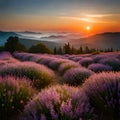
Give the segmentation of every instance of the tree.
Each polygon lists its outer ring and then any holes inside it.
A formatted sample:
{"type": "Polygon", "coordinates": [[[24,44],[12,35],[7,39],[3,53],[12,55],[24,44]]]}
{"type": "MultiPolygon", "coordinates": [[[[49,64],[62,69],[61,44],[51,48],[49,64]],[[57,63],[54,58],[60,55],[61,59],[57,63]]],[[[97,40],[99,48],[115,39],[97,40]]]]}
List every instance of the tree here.
{"type": "Polygon", "coordinates": [[[114,51],[112,47],[111,46],[110,52],[113,52],[114,51]]]}
{"type": "Polygon", "coordinates": [[[78,50],[78,54],[83,54],[83,49],[81,45],[80,48],[78,50]]]}
{"type": "Polygon", "coordinates": [[[45,45],[41,43],[40,44],[34,45],[29,48],[29,52],[32,53],[48,53],[49,54],[53,52],[45,45]]]}
{"type": "Polygon", "coordinates": [[[17,37],[10,37],[7,39],[7,43],[6,41],[4,48],[5,46],[5,50],[11,52],[11,53],[15,51],[26,51],[26,48],[23,44],[19,43],[19,38],[17,37]]]}
{"type": "Polygon", "coordinates": [[[65,55],[66,54],[71,54],[71,48],[69,42],[67,43],[69,44],[65,44],[63,48],[64,48],[65,55]]]}
{"type": "Polygon", "coordinates": [[[89,53],[90,51],[89,47],[87,45],[85,48],[85,53],[89,53]]]}
{"type": "Polygon", "coordinates": [[[57,54],[61,54],[59,55],[63,54],[63,51],[61,47],[59,47],[57,51],[57,54]]]}
{"type": "Polygon", "coordinates": [[[77,51],[74,47],[73,45],[71,49],[71,54],[76,54],[77,52],[77,51]]]}
{"type": "Polygon", "coordinates": [[[4,51],[4,46],[0,46],[0,52],[4,51]]]}
{"type": "Polygon", "coordinates": [[[54,54],[57,54],[57,48],[55,46],[54,50],[54,54]]]}

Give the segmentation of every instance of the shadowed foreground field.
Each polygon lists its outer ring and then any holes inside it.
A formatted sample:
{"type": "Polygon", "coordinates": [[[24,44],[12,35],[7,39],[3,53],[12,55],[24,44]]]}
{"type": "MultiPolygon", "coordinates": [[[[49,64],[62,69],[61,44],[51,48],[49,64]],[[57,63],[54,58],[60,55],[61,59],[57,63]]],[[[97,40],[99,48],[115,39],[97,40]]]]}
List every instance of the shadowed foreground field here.
{"type": "Polygon", "coordinates": [[[93,54],[73,55],[54,55],[42,54],[20,53],[16,52],[11,55],[10,53],[6,52],[2,52],[0,55],[0,120],[119,120],[120,118],[120,52],[103,53],[94,55],[93,54]]]}

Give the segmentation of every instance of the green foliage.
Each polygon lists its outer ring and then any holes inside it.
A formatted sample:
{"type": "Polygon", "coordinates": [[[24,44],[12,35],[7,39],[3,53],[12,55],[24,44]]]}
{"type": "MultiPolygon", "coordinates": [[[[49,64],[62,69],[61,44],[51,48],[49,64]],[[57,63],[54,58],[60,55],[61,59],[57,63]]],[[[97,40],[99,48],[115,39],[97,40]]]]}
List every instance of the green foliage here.
{"type": "Polygon", "coordinates": [[[29,52],[32,53],[46,53],[51,54],[52,52],[47,46],[41,43],[40,44],[34,45],[29,48],[29,52]]]}
{"type": "Polygon", "coordinates": [[[19,38],[17,37],[9,37],[6,43],[5,44],[5,50],[10,52],[13,53],[15,51],[26,51],[26,49],[24,45],[20,43],[19,42],[19,38]]]}
{"type": "Polygon", "coordinates": [[[80,47],[77,51],[78,54],[83,54],[83,47],[81,45],[80,47]]]}
{"type": "Polygon", "coordinates": [[[102,53],[99,51],[95,51],[91,54],[94,55],[96,55],[102,53]]]}
{"type": "Polygon", "coordinates": [[[63,54],[63,51],[61,47],[59,47],[57,51],[58,54],[63,54]]]}
{"type": "Polygon", "coordinates": [[[5,77],[1,78],[0,76],[0,120],[15,120],[14,117],[17,117],[24,108],[24,107],[29,100],[31,99],[35,92],[31,86],[30,85],[28,81],[24,78],[22,79],[14,77],[11,77],[7,76],[9,77],[5,77]]]}
{"type": "MultiPolygon", "coordinates": [[[[112,48],[108,48],[104,50],[102,49],[91,48],[88,46],[80,46],[78,49],[71,45],[69,44],[71,43],[68,43],[66,44],[62,47],[56,48],[55,46],[54,50],[54,54],[90,54],[88,53],[93,54],[99,54],[101,52],[113,52],[116,51],[112,48]]],[[[115,50],[118,51],[120,50],[115,50]]]]}
{"type": "Polygon", "coordinates": [[[64,48],[64,53],[67,54],[71,54],[71,47],[69,43],[67,44],[65,44],[63,48],[64,48]]]}
{"type": "Polygon", "coordinates": [[[40,89],[41,89],[53,83],[55,76],[53,71],[42,65],[40,65],[30,62],[24,62],[25,63],[8,64],[10,65],[3,66],[0,70],[0,76],[3,76],[4,77],[8,75],[17,76],[15,77],[23,78],[23,77],[27,78],[32,81],[32,84],[35,88],[40,89]]]}
{"type": "Polygon", "coordinates": [[[0,52],[4,51],[4,46],[0,46],[0,52]]]}
{"type": "Polygon", "coordinates": [[[57,48],[55,46],[54,50],[54,54],[57,54],[57,48]]]}
{"type": "Polygon", "coordinates": [[[71,49],[71,54],[76,54],[77,52],[77,51],[74,47],[73,45],[71,49]]]}

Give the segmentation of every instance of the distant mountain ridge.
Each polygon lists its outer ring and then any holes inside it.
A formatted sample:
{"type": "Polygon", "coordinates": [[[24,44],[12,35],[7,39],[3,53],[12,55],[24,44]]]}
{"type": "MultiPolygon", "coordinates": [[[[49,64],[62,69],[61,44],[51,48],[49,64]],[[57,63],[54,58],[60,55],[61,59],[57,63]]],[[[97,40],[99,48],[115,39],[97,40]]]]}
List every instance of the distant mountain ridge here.
{"type": "Polygon", "coordinates": [[[100,49],[111,48],[111,47],[115,49],[120,49],[120,32],[104,32],[106,33],[102,33],[94,35],[84,38],[73,40],[70,41],[70,43],[77,47],[81,46],[79,45],[86,46],[86,45],[92,48],[98,48],[100,49]]]}
{"type": "Polygon", "coordinates": [[[96,34],[96,36],[100,35],[103,36],[101,35],[108,36],[113,36],[120,35],[120,32],[106,32],[102,33],[96,34]]]}
{"type": "Polygon", "coordinates": [[[36,32],[28,31],[24,31],[22,32],[18,32],[20,33],[33,34],[43,34],[40,32],[36,32]]]}
{"type": "MultiPolygon", "coordinates": [[[[114,49],[120,49],[120,32],[104,32],[106,33],[102,33],[90,36],[85,38],[73,39],[69,39],[70,44],[72,44],[75,48],[79,48],[82,44],[82,46],[86,46],[86,45],[92,48],[97,48],[101,49],[110,48],[112,47],[114,49]]],[[[52,49],[56,46],[56,47],[61,46],[65,45],[64,44],[63,42],[63,44],[58,42],[59,41],[54,42],[52,41],[48,41],[40,40],[42,41],[36,40],[24,39],[20,39],[20,42],[28,47],[29,47],[35,44],[42,43],[40,42],[44,43],[52,49]]],[[[18,32],[8,32],[0,31],[0,46],[3,46],[8,38],[11,36],[17,36],[19,37],[20,35],[16,33],[18,32]]],[[[29,32],[29,34],[31,34],[34,32],[25,31],[26,32],[28,33],[29,32]]],[[[57,36],[53,36],[51,35],[53,38],[57,36]]],[[[61,37],[60,35],[59,37],[61,37]]]]}
{"type": "Polygon", "coordinates": [[[44,44],[52,50],[55,48],[53,47],[59,47],[64,45],[64,43],[60,43],[58,44],[57,42],[49,41],[41,41],[35,40],[23,39],[18,40],[21,42],[19,43],[21,43],[27,47],[28,48],[32,46],[33,45],[39,44],[42,43],[44,44]]]}
{"type": "Polygon", "coordinates": [[[8,32],[0,31],[0,46],[4,45],[4,44],[9,37],[12,36],[17,36],[19,35],[14,32],[8,32]]]}

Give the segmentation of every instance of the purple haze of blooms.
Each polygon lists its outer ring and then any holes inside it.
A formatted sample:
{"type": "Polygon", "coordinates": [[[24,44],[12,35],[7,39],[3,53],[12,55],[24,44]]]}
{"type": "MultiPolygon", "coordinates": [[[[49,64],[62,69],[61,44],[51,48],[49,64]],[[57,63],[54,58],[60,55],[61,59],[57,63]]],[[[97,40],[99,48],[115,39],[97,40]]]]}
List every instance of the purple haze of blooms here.
{"type": "Polygon", "coordinates": [[[100,55],[102,54],[93,56],[93,60],[96,64],[97,63],[102,59],[106,58],[106,55],[100,55]]]}
{"type": "Polygon", "coordinates": [[[89,67],[87,66],[93,63],[93,59],[90,57],[86,57],[82,59],[78,62],[83,66],[85,67],[89,67]]]}
{"type": "Polygon", "coordinates": [[[70,60],[60,59],[55,59],[49,63],[49,67],[54,70],[57,70],[60,64],[64,63],[69,61],[70,60]]]}
{"type": "Polygon", "coordinates": [[[101,120],[110,120],[108,119],[114,120],[118,120],[116,119],[120,118],[120,72],[101,72],[103,73],[95,74],[87,79],[83,85],[83,89],[86,93],[90,99],[89,99],[91,104],[97,112],[98,119],[101,118],[101,120]]]}
{"type": "Polygon", "coordinates": [[[21,60],[24,61],[29,61],[30,59],[33,55],[31,54],[26,54],[22,56],[21,60]]]}
{"type": "Polygon", "coordinates": [[[12,57],[12,55],[8,52],[1,52],[0,55],[0,65],[4,65],[5,64],[18,62],[19,61],[12,57]]]}
{"type": "Polygon", "coordinates": [[[102,53],[104,54],[94,55],[92,56],[94,57],[92,57],[95,63],[96,63],[103,59],[110,58],[108,59],[113,58],[117,58],[119,54],[120,53],[104,53],[106,54],[102,53]]]}
{"type": "Polygon", "coordinates": [[[72,60],[75,56],[76,55],[71,55],[65,58],[72,60]]]}
{"type": "MultiPolygon", "coordinates": [[[[46,73],[50,75],[50,76],[54,76],[54,72],[50,69],[43,65],[40,65],[33,62],[18,62],[14,64],[12,63],[2,67],[1,69],[0,67],[0,72],[4,71],[4,70],[8,72],[6,73],[10,73],[10,71],[13,71],[11,70],[15,69],[18,70],[16,69],[20,70],[20,68],[22,73],[22,69],[24,72],[26,71],[33,68],[35,71],[46,73]]],[[[17,73],[20,74],[21,74],[21,73],[17,73]]]]}
{"type": "Polygon", "coordinates": [[[58,71],[59,73],[63,74],[68,70],[72,68],[79,67],[81,66],[77,63],[73,62],[66,62],[64,63],[63,63],[59,66],[58,71]]]}
{"type": "Polygon", "coordinates": [[[40,62],[37,62],[44,65],[49,66],[49,63],[55,59],[55,58],[47,56],[43,58],[43,60],[42,58],[40,62]]]}
{"type": "Polygon", "coordinates": [[[12,118],[10,117],[15,117],[15,115],[16,115],[24,109],[24,107],[28,101],[32,98],[35,93],[35,92],[32,87],[31,87],[29,82],[26,78],[22,78],[22,79],[14,77],[7,76],[5,77],[0,77],[0,119],[3,120],[7,120],[12,118]]]}
{"type": "Polygon", "coordinates": [[[97,72],[108,71],[112,71],[112,67],[111,66],[98,63],[92,63],[94,64],[90,64],[88,67],[88,69],[93,70],[91,71],[97,72]]]}
{"type": "Polygon", "coordinates": [[[119,71],[120,69],[120,60],[116,58],[112,58],[108,57],[109,58],[102,59],[98,62],[100,63],[111,66],[112,67],[114,71],[119,71]]]}
{"type": "Polygon", "coordinates": [[[45,55],[41,54],[37,54],[23,53],[14,53],[15,57],[19,58],[24,61],[25,60],[27,60],[39,63],[39,64],[43,64],[49,67],[54,70],[58,70],[57,69],[61,63],[66,62],[73,62],[70,60],[64,58],[66,57],[58,55],[53,55],[43,54],[45,55]]]}
{"type": "Polygon", "coordinates": [[[84,57],[78,56],[71,59],[72,60],[78,62],[79,61],[84,57]]]}
{"type": "Polygon", "coordinates": [[[118,53],[116,59],[117,57],[120,61],[120,53],[118,53]]]}
{"type": "Polygon", "coordinates": [[[8,52],[1,52],[0,55],[0,59],[9,58],[13,56],[8,52]]]}
{"type": "Polygon", "coordinates": [[[67,86],[67,85],[62,86],[58,85],[60,86],[53,86],[49,88],[47,88],[43,90],[31,101],[25,106],[24,114],[21,120],[41,120],[41,119],[45,120],[49,119],[54,120],[56,120],[64,118],[64,120],[76,120],[81,119],[87,114],[92,114],[92,109],[89,104],[88,99],[82,90],[78,88],[72,87],[67,86]]]}
{"type": "Polygon", "coordinates": [[[82,67],[77,67],[79,68],[72,68],[67,71],[66,72],[63,77],[63,83],[69,84],[72,85],[78,85],[82,84],[85,80],[86,79],[93,74],[95,73],[90,70],[86,68],[82,67]]]}
{"type": "Polygon", "coordinates": [[[31,80],[32,80],[34,86],[38,89],[40,89],[47,86],[53,82],[55,77],[55,76],[54,72],[50,69],[44,66],[45,65],[40,65],[33,62],[18,62],[20,63],[11,64],[13,63],[5,65],[4,66],[0,68],[0,75],[4,76],[9,75],[20,77],[20,78],[25,77],[30,79],[31,80]]]}
{"type": "Polygon", "coordinates": [[[24,55],[28,55],[28,53],[21,53],[15,52],[14,51],[13,56],[19,59],[21,59],[24,55]]]}
{"type": "Polygon", "coordinates": [[[38,57],[40,56],[36,54],[37,55],[33,55],[30,59],[30,61],[35,62],[36,62],[42,58],[38,57]]]}

